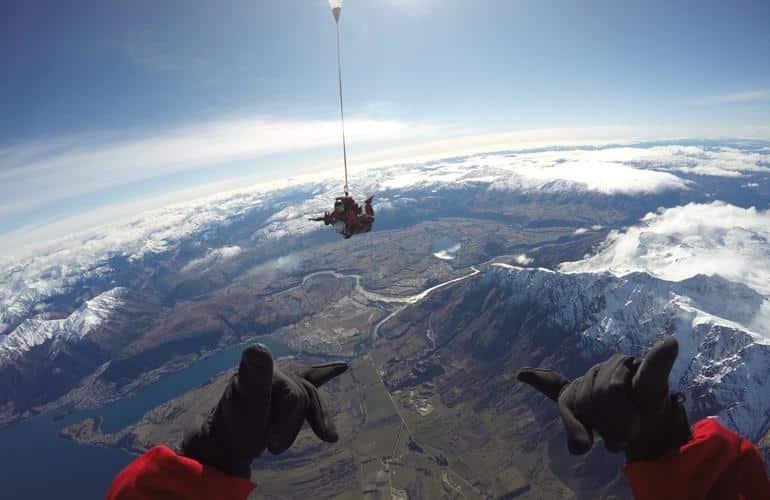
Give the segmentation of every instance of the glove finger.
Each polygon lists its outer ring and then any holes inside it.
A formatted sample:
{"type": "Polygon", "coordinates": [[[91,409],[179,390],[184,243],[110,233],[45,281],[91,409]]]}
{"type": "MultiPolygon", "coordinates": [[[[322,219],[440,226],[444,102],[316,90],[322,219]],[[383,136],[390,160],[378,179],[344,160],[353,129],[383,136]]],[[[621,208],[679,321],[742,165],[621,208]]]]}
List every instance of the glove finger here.
{"type": "Polygon", "coordinates": [[[559,373],[551,370],[536,368],[525,367],[518,371],[517,375],[517,379],[522,382],[526,383],[547,396],[554,401],[557,401],[560,391],[569,383],[568,379],[559,373]]]}
{"type": "Polygon", "coordinates": [[[635,438],[638,433],[639,411],[633,398],[633,394],[631,390],[631,381],[638,368],[637,360],[633,357],[615,353],[611,358],[597,366],[598,370],[588,372],[594,377],[590,393],[576,392],[576,413],[580,415],[584,421],[590,421],[593,431],[601,435],[608,450],[617,451],[630,441],[635,438]]]}
{"type": "Polygon", "coordinates": [[[341,362],[335,362],[319,365],[315,365],[301,374],[301,377],[312,383],[316,388],[320,387],[332,379],[340,375],[348,370],[348,366],[347,363],[341,362]]]}
{"type": "Polygon", "coordinates": [[[654,345],[645,358],[633,378],[632,385],[637,404],[643,409],[651,409],[659,407],[665,400],[668,390],[668,379],[674,363],[678,355],[678,343],[674,337],[668,337],[654,345]]]}
{"type": "Polygon", "coordinates": [[[294,442],[301,429],[306,417],[308,405],[308,397],[304,388],[299,384],[300,380],[285,374],[276,368],[273,375],[270,415],[267,437],[267,448],[273,454],[279,454],[287,450],[294,442]]]}
{"type": "Polygon", "coordinates": [[[260,343],[244,350],[236,377],[237,395],[233,395],[229,406],[225,400],[222,405],[222,417],[232,422],[230,433],[240,433],[240,438],[232,435],[232,439],[241,439],[243,450],[248,450],[249,456],[257,456],[264,451],[266,433],[269,421],[273,367],[273,358],[268,348],[260,343]]]}
{"type": "Polygon", "coordinates": [[[232,377],[216,406],[200,429],[186,433],[180,447],[181,454],[231,474],[243,477],[249,477],[249,464],[254,457],[258,456],[264,451],[268,424],[270,414],[271,384],[273,373],[273,360],[269,350],[264,345],[258,344],[244,350],[238,370],[232,377]]]}
{"type": "MultiPolygon", "coordinates": [[[[239,392],[244,396],[246,396],[257,406],[265,409],[269,408],[273,371],[273,359],[270,351],[264,344],[257,344],[248,348],[243,351],[236,379],[237,380],[239,392]]],[[[265,410],[265,414],[269,413],[265,410]]]]}
{"type": "Polygon", "coordinates": [[[571,454],[580,455],[587,453],[593,445],[593,433],[591,427],[582,423],[574,414],[574,391],[568,389],[558,398],[558,404],[560,412],[567,435],[568,447],[571,454]]]}
{"type": "Polygon", "coordinates": [[[331,419],[329,414],[325,409],[319,393],[315,386],[309,382],[303,379],[301,380],[308,395],[309,403],[307,410],[307,420],[314,432],[321,440],[332,443],[337,442],[339,437],[336,431],[336,427],[331,419]]]}

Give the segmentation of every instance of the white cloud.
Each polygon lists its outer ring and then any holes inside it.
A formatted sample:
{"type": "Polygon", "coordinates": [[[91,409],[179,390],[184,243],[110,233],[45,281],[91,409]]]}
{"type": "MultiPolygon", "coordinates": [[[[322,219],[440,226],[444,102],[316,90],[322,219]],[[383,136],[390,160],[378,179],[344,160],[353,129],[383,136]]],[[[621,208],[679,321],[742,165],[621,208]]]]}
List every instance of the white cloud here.
{"type": "Polygon", "coordinates": [[[456,258],[457,252],[459,252],[461,245],[457,243],[447,248],[434,253],[433,255],[438,258],[444,260],[452,260],[456,258]]]}
{"type": "MultiPolygon", "coordinates": [[[[193,126],[161,131],[149,136],[130,138],[87,136],[14,146],[0,151],[0,216],[8,215],[46,203],[128,183],[234,161],[253,159],[277,153],[309,151],[328,146],[336,146],[339,141],[339,123],[335,121],[282,121],[265,118],[240,118],[208,122],[193,126]]],[[[359,146],[386,141],[421,138],[433,133],[433,127],[390,120],[350,119],[346,125],[349,140],[359,146]]]]}
{"type": "Polygon", "coordinates": [[[252,268],[244,274],[248,276],[258,276],[262,280],[273,280],[275,276],[288,273],[293,272],[300,268],[303,262],[299,255],[295,254],[283,255],[277,258],[260,264],[252,268]]]}
{"type": "Polygon", "coordinates": [[[383,187],[398,188],[411,185],[489,183],[492,189],[530,192],[535,191],[555,192],[572,191],[597,192],[607,194],[621,193],[628,194],[652,193],[674,189],[687,189],[687,182],[671,173],[639,168],[625,164],[617,160],[610,160],[612,149],[603,157],[592,157],[590,152],[574,149],[566,151],[508,154],[483,154],[470,157],[460,162],[448,162],[416,172],[404,168],[405,172],[390,171],[391,178],[383,180],[383,187]]]}
{"type": "Polygon", "coordinates": [[[64,293],[82,280],[109,274],[113,271],[108,265],[113,256],[135,261],[147,254],[160,253],[173,248],[183,239],[216,224],[225,224],[229,218],[261,205],[265,202],[266,195],[258,191],[228,193],[150,211],[107,225],[94,227],[59,239],[38,241],[25,247],[18,246],[8,250],[0,259],[0,323],[11,324],[27,315],[46,298],[64,293]]]}
{"type": "Polygon", "coordinates": [[[770,89],[760,89],[756,90],[734,92],[713,96],[703,99],[699,99],[693,102],[701,105],[727,103],[741,103],[752,102],[770,99],[770,89]]]}
{"type": "MultiPolygon", "coordinates": [[[[128,132],[80,135],[16,145],[0,150],[0,218],[21,213],[32,213],[43,205],[161,176],[169,176],[169,190],[182,187],[173,181],[182,179],[181,173],[192,170],[203,176],[197,185],[228,181],[234,185],[237,175],[249,175],[251,180],[284,179],[287,175],[337,171],[338,123],[333,120],[278,120],[265,116],[220,119],[172,129],[160,130],[141,136],[128,132]],[[217,168],[232,162],[264,159],[249,174],[217,168]]],[[[672,131],[658,128],[641,131],[626,127],[528,130],[473,135],[466,129],[390,120],[355,118],[348,121],[349,143],[353,145],[349,153],[349,165],[352,174],[408,162],[417,163],[449,157],[516,148],[526,148],[633,143],[638,140],[672,137],[672,131]]],[[[767,135],[768,130],[751,130],[748,135],[767,135]]],[[[642,174],[650,181],[656,177],[663,182],[659,175],[642,174]]],[[[714,131],[702,131],[701,136],[713,135],[714,131]]],[[[561,176],[556,168],[552,174],[561,176]]]]}
{"type": "MultiPolygon", "coordinates": [[[[562,272],[608,272],[620,276],[635,272],[645,272],[664,280],[681,281],[699,274],[716,275],[748,286],[770,299],[770,211],[739,207],[719,202],[708,204],[691,204],[661,210],[657,213],[649,213],[638,224],[623,231],[611,231],[598,254],[580,261],[564,263],[559,267],[562,272]]],[[[746,327],[751,330],[761,332],[770,337],[770,301],[766,301],[746,327]]]]}
{"type": "Polygon", "coordinates": [[[605,194],[620,193],[631,194],[652,193],[674,189],[686,189],[686,182],[672,174],[637,169],[623,164],[610,164],[599,162],[567,162],[547,167],[530,165],[516,169],[514,177],[508,182],[496,185],[496,187],[512,187],[527,190],[561,190],[574,189],[599,192],[605,194]]]}
{"type": "Polygon", "coordinates": [[[770,212],[750,208],[746,209],[718,202],[707,204],[690,204],[647,214],[637,226],[633,226],[624,231],[613,231],[609,234],[602,250],[594,256],[583,261],[563,264],[562,271],[588,271],[607,270],[619,275],[642,270],[663,279],[679,281],[697,274],[717,275],[746,284],[770,296],[770,212]]]}
{"type": "Polygon", "coordinates": [[[520,254],[515,257],[515,262],[520,265],[525,266],[530,264],[535,261],[534,260],[526,255],[527,254],[520,254]]]}
{"type": "Polygon", "coordinates": [[[186,272],[195,269],[199,270],[207,268],[214,264],[223,262],[233,258],[241,254],[242,250],[239,246],[228,246],[215,249],[209,250],[205,256],[191,261],[182,268],[182,272],[186,272]]]}
{"type": "Polygon", "coordinates": [[[659,172],[682,173],[706,176],[737,177],[753,172],[763,172],[770,173],[767,163],[768,157],[766,153],[751,152],[731,147],[707,148],[696,146],[668,145],[649,147],[621,147],[561,152],[557,151],[541,153],[537,155],[542,161],[577,162],[598,162],[602,164],[620,164],[659,172]]]}

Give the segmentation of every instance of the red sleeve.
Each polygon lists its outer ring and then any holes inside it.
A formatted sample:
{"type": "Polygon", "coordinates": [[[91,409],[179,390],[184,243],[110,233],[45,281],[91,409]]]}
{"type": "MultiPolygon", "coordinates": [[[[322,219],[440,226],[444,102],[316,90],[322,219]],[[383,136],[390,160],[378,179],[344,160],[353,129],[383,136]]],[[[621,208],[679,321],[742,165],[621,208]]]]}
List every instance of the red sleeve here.
{"type": "Polygon", "coordinates": [[[677,450],[653,462],[635,462],[624,467],[624,472],[628,478],[636,500],[671,498],[740,500],[770,499],[770,484],[758,451],[751,443],[723,426],[716,419],[704,419],[694,425],[692,439],[677,450]]]}
{"type": "Polygon", "coordinates": [[[245,500],[255,486],[252,482],[244,478],[229,476],[213,468],[205,466],[194,460],[180,456],[165,446],[156,446],[126,466],[115,478],[106,497],[107,500],[148,500],[152,499],[187,500],[201,500],[215,498],[229,500],[245,500]]]}
{"type": "Polygon", "coordinates": [[[726,476],[734,479],[736,485],[740,485],[740,491],[746,500],[761,499],[770,499],[770,480],[767,475],[763,460],[756,447],[746,439],[741,439],[740,457],[727,472],[726,476]]]}

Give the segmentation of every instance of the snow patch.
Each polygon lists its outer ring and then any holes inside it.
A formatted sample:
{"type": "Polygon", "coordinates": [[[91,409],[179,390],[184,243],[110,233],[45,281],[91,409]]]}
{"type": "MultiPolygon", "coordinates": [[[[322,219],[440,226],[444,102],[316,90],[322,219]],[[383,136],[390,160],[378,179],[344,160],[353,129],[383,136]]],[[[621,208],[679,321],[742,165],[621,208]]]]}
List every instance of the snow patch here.
{"type": "Polygon", "coordinates": [[[191,261],[182,268],[182,272],[187,272],[191,270],[209,268],[211,265],[229,260],[241,254],[242,250],[239,246],[228,246],[210,250],[204,257],[202,257],[191,261]]]}
{"type": "Polygon", "coordinates": [[[700,407],[713,408],[716,416],[731,428],[753,440],[761,438],[770,429],[770,394],[766,389],[766,381],[770,374],[770,346],[741,325],[765,299],[760,294],[743,285],[733,283],[719,277],[700,276],[680,282],[665,281],[645,273],[635,273],[620,277],[607,273],[563,273],[496,265],[487,277],[506,292],[511,305],[525,304],[541,311],[552,325],[577,336],[586,357],[606,356],[608,352],[621,352],[638,356],[644,355],[654,343],[665,335],[673,335],[679,341],[680,351],[670,378],[672,389],[684,391],[689,405],[698,400],[700,407]]]}
{"type": "Polygon", "coordinates": [[[58,352],[64,343],[75,342],[82,339],[92,332],[97,327],[107,321],[113,312],[122,305],[122,300],[127,292],[126,288],[116,287],[97,296],[85,302],[75,311],[65,318],[61,319],[46,319],[41,315],[26,319],[7,335],[0,338],[0,364],[9,360],[17,359],[25,352],[50,340],[55,340],[51,348],[50,354],[53,358],[58,352]]]}

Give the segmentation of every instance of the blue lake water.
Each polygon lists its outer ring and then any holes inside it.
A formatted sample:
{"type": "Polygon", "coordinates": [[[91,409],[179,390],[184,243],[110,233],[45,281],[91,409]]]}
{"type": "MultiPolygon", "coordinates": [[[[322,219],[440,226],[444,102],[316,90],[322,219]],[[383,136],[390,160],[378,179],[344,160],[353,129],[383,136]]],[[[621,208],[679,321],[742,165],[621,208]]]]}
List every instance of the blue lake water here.
{"type": "MultiPolygon", "coordinates": [[[[103,430],[113,432],[139,420],[147,411],[160,404],[199,386],[218,373],[236,366],[244,345],[238,345],[227,349],[167,377],[139,391],[132,396],[98,409],[77,412],[55,422],[50,415],[40,415],[9,426],[0,431],[0,499],[94,499],[103,498],[115,474],[136,457],[123,450],[82,445],[57,437],[61,428],[90,416],[102,416],[103,430]]],[[[263,338],[258,340],[268,346],[276,357],[288,354],[287,348],[274,340],[263,338]]]]}

